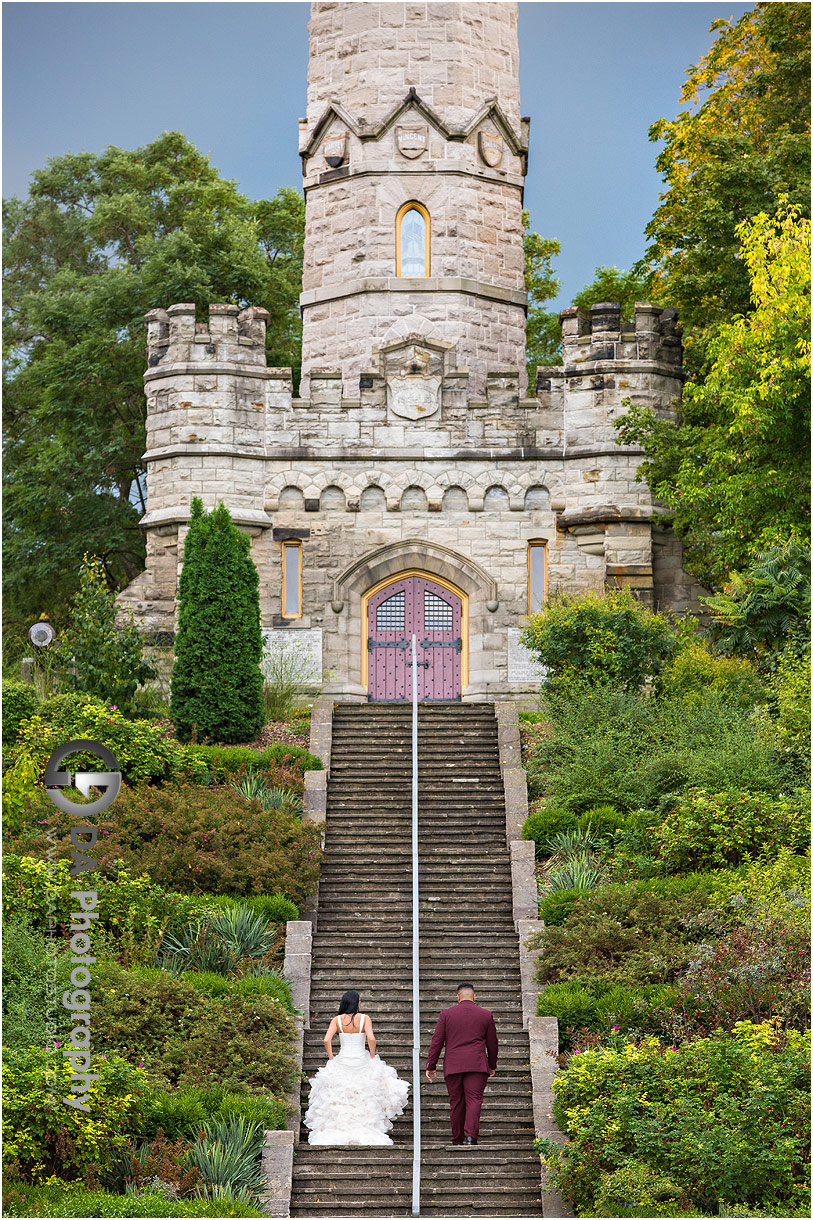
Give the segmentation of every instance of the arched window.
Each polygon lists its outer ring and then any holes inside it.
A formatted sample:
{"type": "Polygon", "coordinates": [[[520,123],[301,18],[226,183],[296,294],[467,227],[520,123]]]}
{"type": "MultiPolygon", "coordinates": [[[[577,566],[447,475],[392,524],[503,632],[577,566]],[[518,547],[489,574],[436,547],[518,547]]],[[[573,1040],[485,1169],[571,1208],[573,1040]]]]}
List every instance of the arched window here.
{"type": "Polygon", "coordinates": [[[401,277],[428,277],[430,273],[430,219],[428,211],[419,203],[411,201],[400,208],[396,218],[396,276],[401,277]]]}

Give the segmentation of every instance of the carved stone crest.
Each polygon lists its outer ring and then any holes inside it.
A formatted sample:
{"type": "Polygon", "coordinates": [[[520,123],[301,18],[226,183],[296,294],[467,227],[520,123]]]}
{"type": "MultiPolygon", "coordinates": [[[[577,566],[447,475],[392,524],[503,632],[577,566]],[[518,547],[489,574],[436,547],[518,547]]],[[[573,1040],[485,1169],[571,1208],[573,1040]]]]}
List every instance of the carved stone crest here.
{"type": "Polygon", "coordinates": [[[347,158],[347,133],[345,132],[340,135],[332,135],[325,141],[322,147],[322,151],[327,165],[331,168],[337,168],[341,166],[347,158]]]}
{"type": "Polygon", "coordinates": [[[488,131],[479,131],[478,136],[478,145],[480,155],[485,164],[492,168],[498,167],[501,163],[503,155],[504,145],[503,139],[499,134],[488,131]]]}
{"type": "Polygon", "coordinates": [[[427,127],[425,126],[396,127],[396,142],[399,152],[406,157],[413,159],[421,155],[427,149],[428,135],[427,127]]]}
{"type": "Polygon", "coordinates": [[[413,375],[405,374],[387,378],[387,399],[390,410],[399,417],[414,421],[433,415],[440,408],[440,394],[441,378],[435,376],[413,375]]]}

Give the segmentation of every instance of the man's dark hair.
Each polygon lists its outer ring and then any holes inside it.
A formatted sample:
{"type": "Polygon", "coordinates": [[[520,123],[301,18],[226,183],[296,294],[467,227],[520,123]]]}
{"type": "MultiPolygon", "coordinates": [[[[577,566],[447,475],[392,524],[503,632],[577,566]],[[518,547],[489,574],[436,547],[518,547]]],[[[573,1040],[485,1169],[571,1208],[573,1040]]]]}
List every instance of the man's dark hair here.
{"type": "Polygon", "coordinates": [[[471,991],[474,995],[475,991],[474,986],[468,982],[464,982],[458,985],[457,990],[458,994],[463,991],[471,991]]]}

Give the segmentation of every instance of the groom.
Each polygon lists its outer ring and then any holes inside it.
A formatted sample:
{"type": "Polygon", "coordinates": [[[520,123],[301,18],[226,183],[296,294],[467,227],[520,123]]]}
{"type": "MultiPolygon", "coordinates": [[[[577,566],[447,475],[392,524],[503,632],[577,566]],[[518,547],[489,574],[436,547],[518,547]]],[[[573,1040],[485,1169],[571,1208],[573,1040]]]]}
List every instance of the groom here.
{"type": "Polygon", "coordinates": [[[468,983],[461,983],[457,990],[457,1005],[441,1011],[429,1048],[426,1076],[433,1083],[440,1051],[445,1046],[443,1071],[450,1102],[450,1117],[453,1145],[477,1145],[480,1114],[486,1082],[496,1071],[498,1040],[492,1013],[476,1005],[474,987],[468,983]]]}

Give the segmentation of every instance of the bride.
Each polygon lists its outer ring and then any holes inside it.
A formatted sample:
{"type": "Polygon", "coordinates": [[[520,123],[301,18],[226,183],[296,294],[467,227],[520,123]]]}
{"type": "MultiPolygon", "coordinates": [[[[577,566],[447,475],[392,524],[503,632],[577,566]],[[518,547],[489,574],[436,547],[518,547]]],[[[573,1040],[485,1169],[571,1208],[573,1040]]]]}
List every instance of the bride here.
{"type": "Polygon", "coordinates": [[[350,989],[341,997],[338,1016],[331,1021],[324,1039],[328,1060],[310,1081],[311,1091],[304,1122],[309,1131],[308,1144],[313,1145],[389,1145],[393,1142],[386,1133],[392,1128],[392,1120],[403,1114],[410,1085],[399,1079],[394,1068],[387,1065],[376,1053],[376,1042],[369,1016],[359,1013],[360,994],[350,989]],[[340,1041],[340,1053],[334,1058],[332,1047],[333,1037],[338,1032],[340,1041]],[[365,1050],[365,1038],[370,1049],[365,1050]]]}

